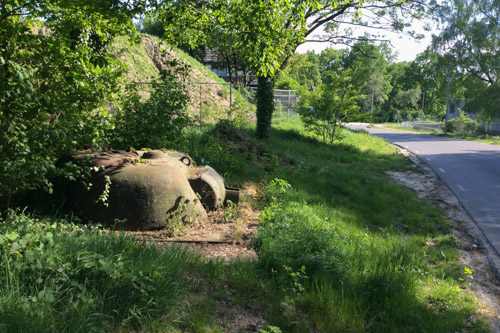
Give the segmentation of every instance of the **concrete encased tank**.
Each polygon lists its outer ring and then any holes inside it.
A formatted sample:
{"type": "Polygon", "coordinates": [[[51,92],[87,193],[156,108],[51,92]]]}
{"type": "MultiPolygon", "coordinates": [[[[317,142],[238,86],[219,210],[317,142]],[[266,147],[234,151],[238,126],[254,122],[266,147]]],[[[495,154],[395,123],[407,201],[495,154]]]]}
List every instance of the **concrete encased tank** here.
{"type": "Polygon", "coordinates": [[[72,201],[76,201],[76,207],[94,221],[109,224],[113,224],[119,221],[126,221],[119,225],[127,229],[158,229],[168,227],[170,218],[207,217],[207,209],[215,209],[222,206],[226,197],[226,190],[223,179],[214,169],[208,166],[198,167],[194,166],[190,157],[178,152],[155,150],[141,152],[132,152],[116,151],[105,153],[80,152],[74,156],[78,160],[85,160],[94,166],[100,167],[102,170],[96,173],[91,180],[92,188],[88,191],[81,188],[72,191],[72,201]]]}

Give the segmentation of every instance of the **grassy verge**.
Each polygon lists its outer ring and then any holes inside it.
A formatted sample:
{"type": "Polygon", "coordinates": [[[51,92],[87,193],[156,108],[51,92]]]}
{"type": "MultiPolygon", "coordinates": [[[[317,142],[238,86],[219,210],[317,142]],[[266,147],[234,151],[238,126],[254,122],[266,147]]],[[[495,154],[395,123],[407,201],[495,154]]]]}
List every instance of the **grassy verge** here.
{"type": "MultiPolygon", "coordinates": [[[[500,136],[484,134],[479,134],[457,133],[449,133],[449,131],[445,137],[450,137],[469,141],[473,141],[491,144],[500,145],[500,136]]],[[[409,128],[404,128],[398,125],[392,124],[382,124],[384,125],[376,128],[381,128],[405,132],[425,134],[440,136],[445,136],[441,131],[431,131],[421,130],[409,128]]]]}
{"type": "Polygon", "coordinates": [[[404,128],[402,127],[398,124],[381,124],[376,126],[376,128],[386,129],[404,132],[414,133],[427,134],[434,135],[438,135],[441,133],[437,131],[421,130],[422,129],[404,128]]]}
{"type": "MultiPolygon", "coordinates": [[[[223,332],[233,325],[234,315],[251,316],[265,320],[266,324],[253,330],[292,332],[487,332],[487,325],[476,312],[477,303],[468,293],[468,280],[471,274],[458,261],[459,255],[448,223],[439,212],[387,178],[385,172],[391,170],[409,170],[413,168],[394,148],[381,140],[363,133],[346,132],[343,143],[327,145],[305,135],[298,121],[276,124],[269,142],[262,143],[264,151],[257,154],[253,147],[257,142],[252,139],[246,149],[193,132],[189,134],[183,147],[198,161],[209,161],[234,184],[258,182],[264,185],[260,204],[262,224],[255,245],[259,255],[259,261],[227,263],[204,259],[195,252],[176,247],[159,248],[150,244],[138,244],[129,238],[90,228],[79,227],[67,222],[37,221],[23,215],[15,215],[0,224],[0,281],[0,330],[7,332],[24,331],[50,332],[57,331],[106,331],[223,332]]],[[[253,129],[246,129],[250,139],[254,137],[253,129]]]]}

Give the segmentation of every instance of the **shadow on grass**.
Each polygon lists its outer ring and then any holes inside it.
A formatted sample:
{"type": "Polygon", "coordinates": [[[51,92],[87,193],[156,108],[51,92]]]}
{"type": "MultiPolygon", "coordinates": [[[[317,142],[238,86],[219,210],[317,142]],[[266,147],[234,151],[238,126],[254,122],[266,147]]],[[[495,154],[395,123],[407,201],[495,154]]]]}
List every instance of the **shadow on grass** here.
{"type": "MultiPolygon", "coordinates": [[[[291,200],[304,201],[312,205],[325,206],[335,210],[337,214],[362,229],[367,228],[373,232],[386,231],[390,230],[401,233],[424,235],[439,233],[448,229],[448,224],[438,211],[417,198],[415,194],[402,188],[386,176],[385,172],[390,171],[415,169],[397,151],[394,147],[386,145],[383,141],[372,137],[367,134],[347,132],[345,141],[331,145],[303,135],[297,131],[273,128],[270,140],[259,142],[274,153],[294,162],[289,165],[277,167],[267,172],[267,179],[280,178],[290,183],[294,189],[291,200]],[[366,141],[366,145],[359,141],[356,147],[351,140],[366,141]],[[373,150],[373,140],[377,146],[377,150],[373,150]]],[[[255,171],[251,167],[248,173],[241,169],[237,176],[239,182],[252,181],[263,181],[254,177],[255,171]]],[[[254,136],[254,131],[249,131],[250,136],[254,136]]]]}

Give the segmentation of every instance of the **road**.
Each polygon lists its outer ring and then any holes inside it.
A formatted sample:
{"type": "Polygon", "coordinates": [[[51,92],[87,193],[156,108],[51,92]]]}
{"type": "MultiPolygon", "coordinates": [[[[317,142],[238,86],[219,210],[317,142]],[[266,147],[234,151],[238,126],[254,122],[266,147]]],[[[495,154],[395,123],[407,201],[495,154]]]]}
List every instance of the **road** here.
{"type": "Polygon", "coordinates": [[[346,124],[346,127],[353,129],[365,129],[372,135],[380,137],[413,153],[429,165],[454,193],[477,224],[499,256],[500,254],[500,146],[470,141],[419,134],[408,133],[377,129],[367,128],[367,124],[346,124]]]}

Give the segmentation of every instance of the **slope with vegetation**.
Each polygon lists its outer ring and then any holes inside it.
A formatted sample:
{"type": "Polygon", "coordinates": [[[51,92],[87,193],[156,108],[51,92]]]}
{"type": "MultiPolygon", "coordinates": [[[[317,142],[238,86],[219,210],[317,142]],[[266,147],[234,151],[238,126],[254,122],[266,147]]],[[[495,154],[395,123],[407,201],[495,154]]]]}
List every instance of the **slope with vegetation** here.
{"type": "MultiPolygon", "coordinates": [[[[332,142],[320,142],[316,133],[305,130],[298,121],[270,127],[272,106],[270,75],[306,34],[305,11],[318,16],[317,28],[332,15],[339,20],[355,17],[362,5],[372,6],[373,2],[347,2],[305,1],[294,7],[291,2],[207,1],[213,11],[201,11],[188,2],[150,2],[159,6],[158,15],[175,28],[221,27],[226,31],[241,31],[243,54],[259,72],[259,81],[269,89],[262,89],[260,106],[264,109],[259,128],[224,123],[235,138],[243,130],[249,138],[244,145],[220,137],[205,128],[191,127],[187,111],[189,87],[175,81],[203,80],[197,66],[171,66],[153,38],[141,36],[145,46],[117,39],[114,53],[130,64],[128,85],[121,61],[108,52],[117,35],[136,39],[131,18],[146,11],[141,0],[116,1],[52,0],[24,2],[9,0],[1,1],[0,22],[0,123],[0,196],[3,211],[0,220],[0,330],[5,332],[28,331],[44,332],[131,331],[203,332],[244,331],[259,332],[453,332],[457,331],[486,332],[489,327],[469,286],[475,272],[459,263],[459,248],[449,222],[438,211],[388,179],[386,172],[414,168],[392,146],[368,134],[336,130],[332,142]],[[260,210],[259,232],[252,243],[258,259],[225,262],[207,258],[195,250],[174,246],[164,247],[95,225],[85,223],[62,210],[61,193],[48,194],[53,179],[81,180],[93,170],[73,164],[70,156],[86,143],[97,149],[134,147],[165,148],[186,152],[198,163],[209,163],[225,176],[228,183],[236,185],[250,184],[261,189],[258,201],[242,198],[260,210]],[[129,82],[150,79],[148,92],[129,82]],[[45,26],[50,33],[32,34],[34,26],[45,26]],[[270,135],[271,139],[264,142],[256,138],[270,135]],[[282,20],[286,12],[291,21],[282,20]]],[[[346,78],[368,73],[358,53],[338,55],[346,61],[331,63],[333,72],[323,76],[325,87],[320,96],[311,96],[313,110],[323,108],[320,123],[338,122],[332,116],[346,102],[353,111],[358,106],[353,87],[346,78]],[[329,88],[334,88],[335,110],[328,109],[329,88]],[[351,75],[343,75],[341,68],[352,64],[351,75]]],[[[380,49],[364,43],[359,46],[375,54],[371,68],[383,60],[380,49]]],[[[415,2],[393,2],[380,15],[390,14],[415,2]]],[[[184,31],[186,37],[200,38],[200,32],[184,31]]],[[[221,213],[229,220],[233,213],[231,206],[221,213]]],[[[219,112],[218,102],[208,106],[219,112]]],[[[382,72],[372,79],[379,80],[387,73],[382,72]]],[[[358,88],[365,78],[356,77],[358,88]]]]}
{"type": "Polygon", "coordinates": [[[187,74],[184,81],[191,82],[186,85],[189,95],[188,110],[190,115],[195,121],[199,121],[200,101],[202,105],[202,119],[206,124],[222,119],[235,118],[241,120],[254,118],[254,108],[234,87],[231,92],[227,83],[186,53],[172,46],[164,44],[156,37],[140,33],[138,42],[131,42],[125,35],[116,38],[110,51],[126,66],[125,83],[139,83],[139,90],[148,93],[151,81],[160,77],[160,72],[179,66],[187,66],[187,74]],[[196,83],[203,83],[200,90],[200,86],[196,83]]]}
{"type": "MultiPolygon", "coordinates": [[[[1,223],[2,285],[0,300],[2,316],[1,329],[6,332],[32,328],[38,331],[140,330],[184,332],[258,331],[307,332],[311,331],[334,332],[451,332],[455,331],[486,332],[488,327],[468,286],[473,273],[457,261],[460,255],[448,221],[435,209],[388,179],[386,171],[413,168],[393,147],[364,133],[344,132],[344,143],[324,144],[306,134],[299,122],[276,126],[268,143],[257,143],[254,129],[244,129],[252,139],[245,146],[237,147],[232,143],[198,132],[192,132],[182,147],[198,160],[200,156],[211,162],[235,184],[252,183],[262,184],[258,206],[261,210],[259,233],[253,245],[258,255],[258,261],[224,261],[205,258],[195,251],[174,246],[160,247],[120,234],[115,234],[93,227],[84,227],[55,217],[38,220],[24,215],[12,214],[1,223]],[[252,156],[256,145],[267,153],[252,156]]],[[[228,128],[236,133],[242,129],[228,128]]]]}

